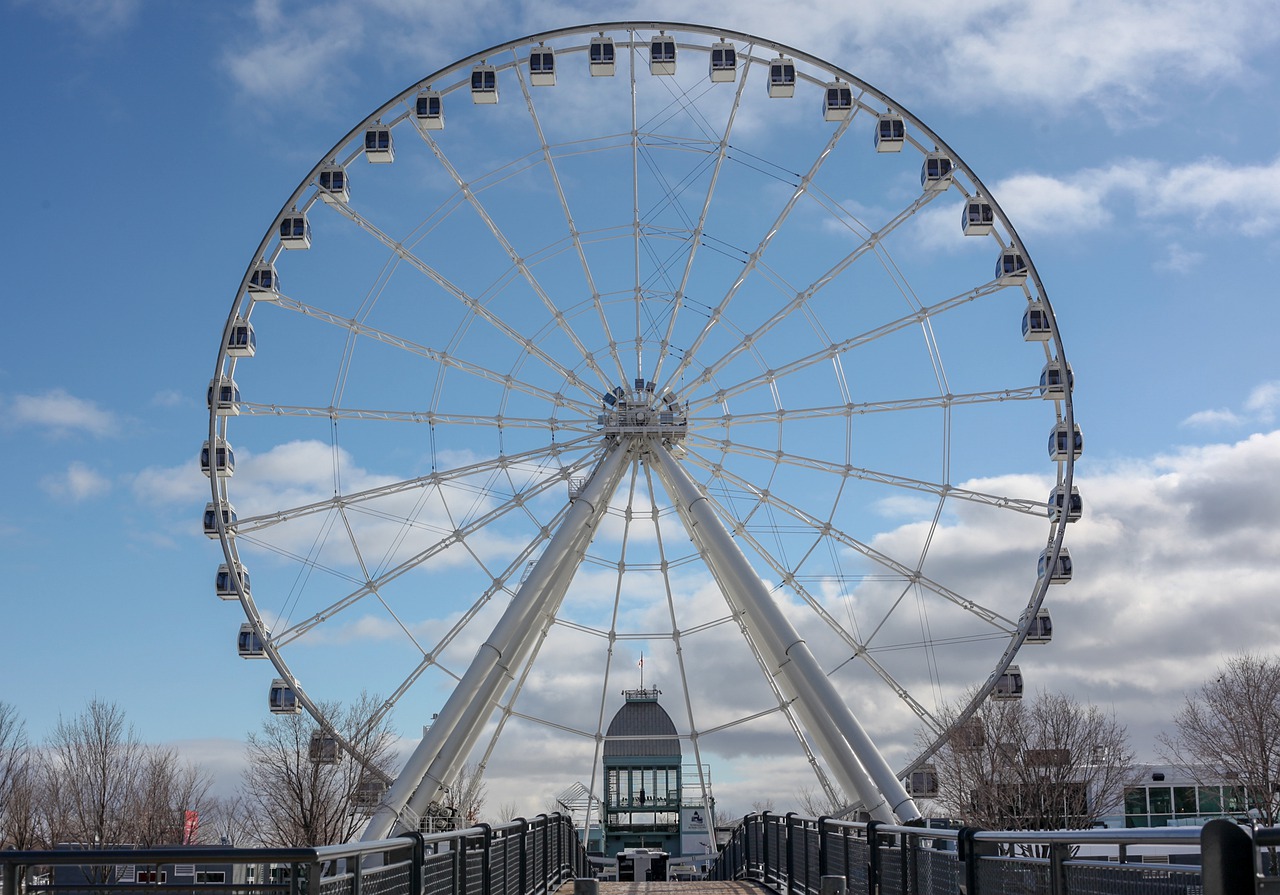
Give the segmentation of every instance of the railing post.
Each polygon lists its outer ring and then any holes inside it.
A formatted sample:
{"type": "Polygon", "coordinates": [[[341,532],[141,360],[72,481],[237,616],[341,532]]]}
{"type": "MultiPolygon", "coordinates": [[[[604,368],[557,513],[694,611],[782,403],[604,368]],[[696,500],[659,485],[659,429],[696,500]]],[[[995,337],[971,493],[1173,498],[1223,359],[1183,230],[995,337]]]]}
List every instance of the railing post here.
{"type": "Polygon", "coordinates": [[[1066,863],[1071,855],[1071,846],[1066,843],[1055,842],[1050,844],[1049,858],[1050,862],[1050,895],[1067,895],[1066,863]]]}
{"type": "Polygon", "coordinates": [[[826,824],[829,819],[825,814],[817,819],[818,853],[818,873],[820,880],[828,875],[829,862],[828,859],[826,841],[826,824]]]}
{"type": "Polygon", "coordinates": [[[769,838],[769,826],[768,821],[770,812],[766,810],[760,814],[761,820],[761,879],[760,881],[768,885],[769,881],[769,863],[770,859],[769,838]]]}
{"type": "Polygon", "coordinates": [[[1208,821],[1201,830],[1202,880],[1204,895],[1238,895],[1255,892],[1256,884],[1256,875],[1253,839],[1246,830],[1234,821],[1222,819],[1208,821]]]}
{"type": "Polygon", "coordinates": [[[868,887],[870,895],[879,895],[881,884],[881,857],[879,849],[879,838],[876,831],[881,822],[872,819],[866,826],[866,833],[869,852],[868,875],[868,887]]]}
{"type": "Polygon", "coordinates": [[[983,830],[975,827],[962,827],[959,831],[957,841],[957,857],[960,864],[960,887],[961,895],[980,895],[978,867],[982,856],[995,854],[996,848],[995,843],[979,842],[974,836],[983,830]]]}
{"type": "Polygon", "coordinates": [[[425,843],[421,832],[413,831],[405,834],[412,842],[410,858],[410,895],[423,895],[424,886],[425,843]]]}
{"type": "Polygon", "coordinates": [[[492,843],[491,839],[492,831],[490,826],[485,823],[476,824],[482,831],[480,835],[482,844],[481,857],[481,895],[493,895],[492,890],[491,867],[490,863],[492,843]]]}
{"type": "MultiPolygon", "coordinates": [[[[527,844],[529,823],[521,817],[515,819],[520,821],[519,844],[519,869],[518,876],[519,886],[518,891],[520,895],[527,895],[530,891],[527,884],[528,878],[528,851],[527,844]]],[[[538,891],[544,891],[543,882],[539,881],[538,891]]]]}
{"type": "Polygon", "coordinates": [[[784,827],[786,839],[786,853],[785,862],[787,883],[785,893],[794,893],[794,849],[793,820],[796,812],[788,812],[785,816],[785,822],[784,827]]]}

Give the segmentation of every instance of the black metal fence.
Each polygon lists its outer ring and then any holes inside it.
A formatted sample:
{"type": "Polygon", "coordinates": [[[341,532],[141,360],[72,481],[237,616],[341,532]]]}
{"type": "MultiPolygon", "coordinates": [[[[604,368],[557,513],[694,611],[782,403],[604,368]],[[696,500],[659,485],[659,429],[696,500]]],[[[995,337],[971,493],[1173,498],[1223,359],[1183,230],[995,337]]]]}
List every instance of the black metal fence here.
{"type": "Polygon", "coordinates": [[[1280,845],[1280,830],[1248,831],[1229,821],[1214,821],[1205,827],[1105,830],[995,832],[851,822],[767,813],[746,816],[721,853],[712,874],[716,880],[746,879],[760,882],[781,895],[1013,895],[1266,895],[1280,895],[1280,884],[1269,855],[1272,844],[1280,845]]]}
{"type": "Polygon", "coordinates": [[[196,846],[154,848],[64,849],[37,851],[0,851],[2,895],[94,895],[98,893],[163,891],[169,895],[193,895],[211,893],[302,895],[550,895],[564,882],[586,874],[586,856],[569,816],[555,813],[493,827],[484,824],[467,830],[423,836],[416,833],[393,839],[310,848],[266,849],[196,846]]]}

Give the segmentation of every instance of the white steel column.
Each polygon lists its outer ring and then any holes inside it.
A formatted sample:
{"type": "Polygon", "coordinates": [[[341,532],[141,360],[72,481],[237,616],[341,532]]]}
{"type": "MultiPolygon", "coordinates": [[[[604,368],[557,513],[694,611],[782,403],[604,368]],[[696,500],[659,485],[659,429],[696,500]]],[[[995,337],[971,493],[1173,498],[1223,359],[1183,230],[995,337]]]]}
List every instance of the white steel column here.
{"type": "Polygon", "coordinates": [[[519,663],[528,654],[548,619],[554,616],[626,468],[633,440],[632,436],[610,442],[584,489],[573,501],[567,515],[476,656],[368,823],[362,839],[377,840],[392,834],[402,811],[407,807],[414,816],[420,815],[457,771],[519,663]]]}
{"type": "Polygon", "coordinates": [[[768,590],[724,526],[705,496],[666,448],[656,441],[649,442],[648,458],[672,499],[681,508],[681,517],[734,612],[740,613],[751,637],[773,667],[773,672],[796,698],[796,710],[850,796],[860,800],[873,819],[889,822],[905,822],[921,817],[917,807],[814,658],[811,651],[773,600],[768,590]]]}

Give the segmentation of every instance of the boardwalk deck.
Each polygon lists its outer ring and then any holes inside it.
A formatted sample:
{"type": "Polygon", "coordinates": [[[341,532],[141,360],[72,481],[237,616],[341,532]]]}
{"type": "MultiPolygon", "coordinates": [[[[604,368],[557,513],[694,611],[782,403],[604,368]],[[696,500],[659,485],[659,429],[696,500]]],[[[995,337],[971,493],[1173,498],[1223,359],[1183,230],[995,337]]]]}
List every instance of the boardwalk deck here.
{"type": "MultiPolygon", "coordinates": [[[[598,882],[599,895],[765,895],[772,891],[756,883],[743,881],[656,881],[652,882],[598,882]]],[[[574,881],[568,881],[557,890],[556,895],[574,895],[574,881]]]]}

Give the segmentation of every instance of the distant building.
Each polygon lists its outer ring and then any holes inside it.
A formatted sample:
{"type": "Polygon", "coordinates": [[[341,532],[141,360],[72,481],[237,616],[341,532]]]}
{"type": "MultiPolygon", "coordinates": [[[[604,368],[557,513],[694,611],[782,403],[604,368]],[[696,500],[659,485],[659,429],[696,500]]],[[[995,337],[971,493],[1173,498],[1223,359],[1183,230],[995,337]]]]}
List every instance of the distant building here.
{"type": "Polygon", "coordinates": [[[613,717],[607,730],[603,753],[605,785],[603,809],[604,855],[611,858],[630,848],[664,852],[673,858],[705,855],[714,850],[714,802],[708,789],[703,796],[701,786],[690,786],[699,795],[687,800],[681,796],[685,787],[680,740],[673,721],[658,703],[658,689],[624,690],[625,703],[613,717]]]}

